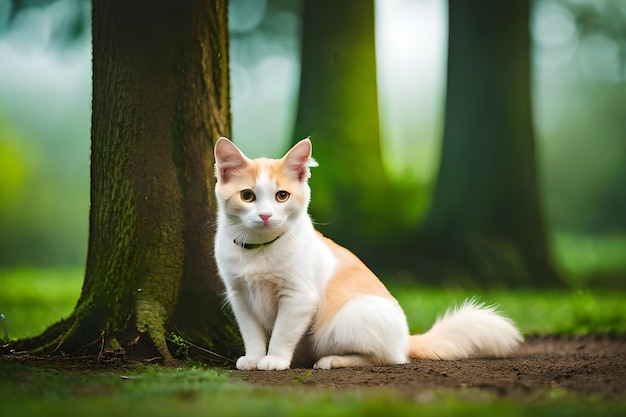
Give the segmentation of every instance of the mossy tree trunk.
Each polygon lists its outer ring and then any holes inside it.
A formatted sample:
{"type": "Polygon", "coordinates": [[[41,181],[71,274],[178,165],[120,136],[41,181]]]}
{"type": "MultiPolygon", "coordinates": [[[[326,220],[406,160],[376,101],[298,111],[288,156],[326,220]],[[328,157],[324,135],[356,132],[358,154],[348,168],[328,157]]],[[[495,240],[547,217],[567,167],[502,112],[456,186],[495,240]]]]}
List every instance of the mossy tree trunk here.
{"type": "Polygon", "coordinates": [[[123,347],[139,354],[161,354],[167,362],[172,360],[166,341],[170,333],[226,356],[235,356],[241,347],[235,324],[222,312],[222,289],[213,256],[213,244],[216,203],[214,199],[213,144],[220,135],[230,135],[227,11],[227,0],[138,1],[116,0],[93,1],[93,98],[91,172],[91,204],[88,255],[82,293],[72,315],[49,329],[41,336],[18,344],[43,351],[73,353],[123,347]]]}
{"type": "Polygon", "coordinates": [[[303,0],[302,16],[301,77],[298,106],[294,134],[294,141],[310,136],[314,146],[314,156],[320,164],[320,169],[314,172],[311,179],[312,195],[311,216],[320,223],[320,229],[323,233],[348,246],[367,261],[373,263],[384,261],[379,252],[388,246],[380,240],[393,228],[398,216],[390,216],[386,208],[392,200],[392,190],[382,164],[378,108],[374,0],[303,0]]]}
{"type": "Polygon", "coordinates": [[[429,257],[449,266],[459,266],[469,272],[472,281],[484,284],[526,285],[539,287],[557,285],[560,281],[551,263],[540,198],[535,139],[531,106],[530,41],[529,28],[530,0],[511,1],[489,0],[477,2],[449,0],[449,37],[446,112],[441,164],[430,213],[425,224],[420,247],[429,257]]]}

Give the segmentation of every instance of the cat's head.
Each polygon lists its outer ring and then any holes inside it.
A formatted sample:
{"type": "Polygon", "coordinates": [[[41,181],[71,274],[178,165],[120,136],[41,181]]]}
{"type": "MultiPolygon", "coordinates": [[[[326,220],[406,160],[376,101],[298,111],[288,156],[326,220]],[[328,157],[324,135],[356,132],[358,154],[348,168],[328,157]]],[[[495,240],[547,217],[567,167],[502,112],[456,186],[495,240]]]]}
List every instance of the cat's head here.
{"type": "Polygon", "coordinates": [[[288,230],[290,223],[307,211],[310,197],[310,189],[307,181],[310,176],[309,168],[318,165],[311,157],[312,145],[308,138],[297,143],[280,159],[271,159],[265,158],[249,159],[229,139],[221,138],[215,143],[215,171],[217,182],[215,189],[220,211],[228,217],[230,221],[246,229],[247,233],[267,235],[288,230]]]}

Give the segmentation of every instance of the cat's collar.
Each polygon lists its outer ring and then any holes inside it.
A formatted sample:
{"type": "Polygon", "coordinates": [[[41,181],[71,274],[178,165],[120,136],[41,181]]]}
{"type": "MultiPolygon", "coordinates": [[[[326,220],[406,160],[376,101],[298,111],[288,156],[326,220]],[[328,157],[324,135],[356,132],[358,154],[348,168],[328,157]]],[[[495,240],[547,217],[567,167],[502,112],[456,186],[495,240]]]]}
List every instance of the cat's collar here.
{"type": "Polygon", "coordinates": [[[253,243],[237,242],[236,238],[233,241],[234,244],[244,249],[257,249],[262,247],[267,246],[279,239],[280,237],[284,235],[284,233],[279,235],[270,241],[262,243],[253,243]]]}

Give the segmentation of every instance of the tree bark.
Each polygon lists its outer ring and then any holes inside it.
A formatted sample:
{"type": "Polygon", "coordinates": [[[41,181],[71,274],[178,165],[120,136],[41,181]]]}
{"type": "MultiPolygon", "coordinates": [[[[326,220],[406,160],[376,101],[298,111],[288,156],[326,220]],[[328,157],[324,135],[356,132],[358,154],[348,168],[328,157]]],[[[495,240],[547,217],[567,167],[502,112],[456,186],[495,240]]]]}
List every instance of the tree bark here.
{"type": "Polygon", "coordinates": [[[310,182],[312,189],[311,215],[320,225],[323,233],[347,245],[370,263],[383,261],[379,251],[387,246],[381,241],[394,227],[399,216],[391,216],[384,208],[392,199],[392,188],[387,179],[382,163],[379,127],[375,35],[374,0],[304,0],[302,14],[301,76],[298,107],[294,132],[294,141],[310,136],[314,145],[314,156],[320,165],[319,171],[314,171],[310,182]]]}
{"type": "Polygon", "coordinates": [[[470,2],[463,0],[449,0],[449,36],[446,114],[440,171],[430,211],[423,232],[425,246],[428,253],[445,263],[469,266],[474,279],[483,284],[505,283],[513,285],[551,286],[560,282],[551,263],[540,196],[531,100],[530,49],[529,22],[530,4],[528,0],[510,2],[497,0],[470,2]]]}
{"type": "Polygon", "coordinates": [[[228,356],[235,356],[241,347],[234,322],[222,311],[222,288],[213,256],[214,225],[216,217],[212,150],[214,141],[222,135],[230,135],[227,12],[227,0],[141,1],[99,0],[93,2],[93,100],[91,166],[91,199],[89,241],[85,278],[81,296],[71,317],[53,327],[30,343],[43,351],[77,352],[123,347],[149,354],[156,350],[167,362],[173,359],[166,342],[172,333],[189,342],[228,356]]]}

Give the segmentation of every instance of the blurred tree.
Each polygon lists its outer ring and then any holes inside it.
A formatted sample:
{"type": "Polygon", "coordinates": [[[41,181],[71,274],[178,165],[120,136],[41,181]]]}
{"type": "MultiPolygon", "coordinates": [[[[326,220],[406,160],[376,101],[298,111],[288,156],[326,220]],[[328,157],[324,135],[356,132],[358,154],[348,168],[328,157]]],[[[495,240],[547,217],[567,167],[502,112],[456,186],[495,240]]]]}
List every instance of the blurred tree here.
{"type": "Polygon", "coordinates": [[[484,284],[524,285],[542,287],[557,285],[560,281],[551,263],[540,199],[531,104],[529,13],[531,0],[508,1],[492,0],[469,2],[462,0],[449,0],[449,33],[446,114],[440,171],[428,217],[421,232],[421,247],[426,257],[448,266],[459,267],[469,273],[473,281],[484,284]]]}
{"type": "Polygon", "coordinates": [[[324,234],[347,245],[369,263],[382,263],[386,258],[380,254],[390,248],[384,240],[398,226],[399,213],[391,213],[398,208],[393,203],[393,192],[382,165],[379,127],[375,41],[374,0],[304,0],[302,14],[301,78],[294,137],[295,141],[311,135],[314,147],[314,156],[320,164],[320,170],[313,173],[311,184],[313,192],[311,206],[312,217],[323,225],[320,229],[324,234]]]}
{"type": "Polygon", "coordinates": [[[82,293],[72,315],[33,339],[18,342],[10,347],[72,353],[122,347],[146,354],[160,353],[167,361],[172,359],[165,340],[172,334],[233,357],[240,345],[235,325],[222,311],[221,287],[212,253],[216,207],[214,192],[212,144],[217,137],[230,134],[227,10],[227,0],[140,1],[98,0],[93,2],[93,92],[90,231],[86,270],[82,293]]]}

